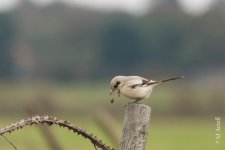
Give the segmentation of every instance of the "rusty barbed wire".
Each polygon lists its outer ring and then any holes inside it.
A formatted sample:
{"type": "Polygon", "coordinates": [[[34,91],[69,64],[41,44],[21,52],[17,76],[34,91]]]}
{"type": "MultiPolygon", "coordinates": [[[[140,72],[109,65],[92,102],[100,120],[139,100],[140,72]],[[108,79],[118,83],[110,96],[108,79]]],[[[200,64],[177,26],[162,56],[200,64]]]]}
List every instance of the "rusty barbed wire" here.
{"type": "Polygon", "coordinates": [[[40,124],[47,124],[48,126],[57,125],[61,127],[66,128],[73,131],[73,132],[83,136],[85,138],[89,139],[96,149],[96,147],[103,149],[101,150],[114,150],[116,149],[112,148],[104,143],[95,136],[93,134],[87,133],[85,129],[79,128],[75,126],[71,123],[68,121],[63,120],[59,120],[58,118],[51,116],[34,116],[32,117],[27,119],[23,119],[16,123],[10,125],[4,128],[0,129],[0,135],[4,135],[4,134],[13,132],[16,130],[24,128],[26,126],[28,126],[40,124]]]}

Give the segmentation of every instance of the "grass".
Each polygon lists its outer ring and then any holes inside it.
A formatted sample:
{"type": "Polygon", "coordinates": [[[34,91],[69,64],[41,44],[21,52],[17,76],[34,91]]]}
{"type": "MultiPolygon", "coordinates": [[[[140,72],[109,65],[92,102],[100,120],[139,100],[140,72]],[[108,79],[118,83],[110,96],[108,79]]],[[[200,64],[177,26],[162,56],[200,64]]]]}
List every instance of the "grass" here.
{"type": "MultiPolygon", "coordinates": [[[[166,117],[152,116],[151,121],[149,134],[149,138],[147,144],[147,149],[170,150],[187,150],[191,149],[218,150],[223,150],[225,146],[225,139],[223,138],[224,134],[224,129],[222,129],[221,134],[221,144],[215,144],[215,134],[216,124],[214,118],[203,118],[199,117],[195,118],[191,117],[166,117]]],[[[42,133],[38,127],[35,126],[31,127],[27,127],[22,130],[17,131],[13,133],[5,135],[17,146],[18,149],[29,150],[38,150],[40,149],[45,150],[49,149],[49,148],[42,133]]],[[[55,137],[63,149],[76,149],[83,150],[94,149],[92,144],[87,140],[67,130],[54,126],[50,127],[55,137]]],[[[112,145],[112,142],[107,134],[91,119],[80,119],[76,120],[71,118],[72,122],[78,124],[89,131],[94,133],[101,139],[109,145],[112,145]]],[[[0,138],[1,149],[7,150],[11,150],[13,148],[2,138],[0,138]]],[[[6,118],[1,120],[1,127],[3,127],[2,124],[6,124],[11,121],[6,118]]],[[[122,122],[118,123],[122,125],[122,122]]]]}
{"type": "MultiPolygon", "coordinates": [[[[221,138],[221,144],[216,144],[216,131],[215,133],[216,127],[216,123],[214,119],[215,118],[189,117],[185,117],[183,118],[180,117],[176,118],[162,118],[160,119],[156,118],[156,120],[152,119],[152,124],[150,134],[150,141],[148,144],[149,149],[155,149],[178,150],[200,149],[209,150],[223,150],[225,146],[224,141],[225,143],[225,139],[221,138]]],[[[222,129],[221,134],[223,134],[223,130],[222,129]]]]}
{"type": "MultiPolygon", "coordinates": [[[[106,109],[117,118],[119,126],[121,127],[124,110],[124,105],[128,102],[123,98],[121,98],[112,105],[109,101],[110,99],[108,92],[109,92],[108,85],[91,83],[82,84],[78,83],[67,85],[51,83],[9,83],[5,82],[0,84],[0,128],[17,121],[22,118],[26,118],[25,107],[30,104],[34,104],[35,107],[40,104],[40,107],[45,110],[46,114],[54,115],[61,119],[68,120],[80,127],[87,129],[87,131],[92,132],[109,145],[113,145],[113,147],[118,148],[118,145],[113,144],[109,136],[93,119],[96,111],[103,108],[106,109]]],[[[208,150],[224,150],[225,146],[225,139],[224,122],[225,118],[221,115],[221,144],[216,144],[216,122],[214,119],[214,114],[199,115],[199,116],[175,113],[170,111],[181,105],[174,105],[178,101],[174,101],[174,97],[182,95],[175,87],[162,86],[155,90],[149,101],[148,99],[142,102],[148,105],[151,105],[152,109],[149,137],[146,150],[188,150],[192,149],[197,150],[201,149],[208,150]],[[172,114],[167,115],[169,111],[172,114]]],[[[26,127],[25,129],[17,131],[11,134],[6,135],[17,147],[20,150],[38,150],[40,149],[45,150],[49,149],[44,136],[38,127],[26,127]]],[[[57,141],[65,150],[74,149],[84,150],[95,149],[89,141],[66,130],[58,127],[50,127],[57,141]]],[[[201,97],[201,94],[193,96],[193,104],[200,108],[201,107],[205,107],[209,102],[202,99],[194,99],[196,97],[201,97]]],[[[9,150],[14,149],[0,136],[0,149],[9,150]]],[[[206,111],[211,112],[210,107],[206,111]]],[[[117,132],[121,133],[120,128],[117,132]]]]}

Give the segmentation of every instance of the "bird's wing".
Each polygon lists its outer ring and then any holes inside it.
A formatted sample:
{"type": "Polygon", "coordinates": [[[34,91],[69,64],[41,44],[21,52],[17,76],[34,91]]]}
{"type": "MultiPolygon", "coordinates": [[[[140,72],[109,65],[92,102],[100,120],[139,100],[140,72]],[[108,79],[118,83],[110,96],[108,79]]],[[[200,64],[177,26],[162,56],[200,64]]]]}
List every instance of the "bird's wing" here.
{"type": "Polygon", "coordinates": [[[147,86],[147,82],[148,83],[150,82],[146,79],[142,78],[135,78],[137,79],[132,79],[127,81],[126,85],[129,87],[134,88],[138,86],[147,86]]]}

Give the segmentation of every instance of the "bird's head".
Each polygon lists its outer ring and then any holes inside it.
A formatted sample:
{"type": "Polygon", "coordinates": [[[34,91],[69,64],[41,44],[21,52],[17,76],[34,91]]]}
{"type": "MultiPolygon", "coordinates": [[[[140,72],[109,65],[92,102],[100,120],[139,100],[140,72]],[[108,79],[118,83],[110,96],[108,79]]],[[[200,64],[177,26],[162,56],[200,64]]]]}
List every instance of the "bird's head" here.
{"type": "Polygon", "coordinates": [[[117,76],[113,78],[110,83],[111,90],[110,94],[111,96],[113,92],[117,90],[119,90],[123,83],[124,79],[123,78],[125,77],[121,76],[117,76]]]}

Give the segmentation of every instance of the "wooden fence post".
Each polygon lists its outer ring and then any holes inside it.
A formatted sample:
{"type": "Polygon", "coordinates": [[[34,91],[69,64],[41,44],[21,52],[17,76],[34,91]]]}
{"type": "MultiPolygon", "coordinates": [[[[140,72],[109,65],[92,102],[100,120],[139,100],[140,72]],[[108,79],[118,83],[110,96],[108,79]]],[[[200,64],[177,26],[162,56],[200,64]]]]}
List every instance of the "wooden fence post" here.
{"type": "Polygon", "coordinates": [[[134,103],[128,103],[125,107],[125,115],[124,119],[123,128],[122,137],[120,145],[120,150],[145,150],[145,148],[147,140],[148,133],[150,120],[151,108],[148,106],[142,104],[134,103]]]}

